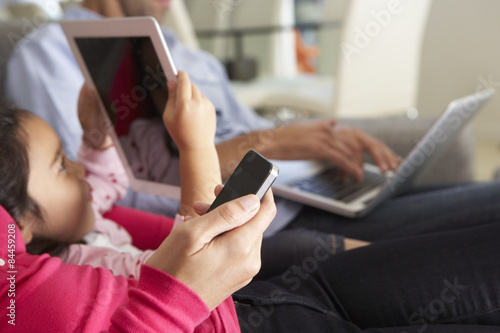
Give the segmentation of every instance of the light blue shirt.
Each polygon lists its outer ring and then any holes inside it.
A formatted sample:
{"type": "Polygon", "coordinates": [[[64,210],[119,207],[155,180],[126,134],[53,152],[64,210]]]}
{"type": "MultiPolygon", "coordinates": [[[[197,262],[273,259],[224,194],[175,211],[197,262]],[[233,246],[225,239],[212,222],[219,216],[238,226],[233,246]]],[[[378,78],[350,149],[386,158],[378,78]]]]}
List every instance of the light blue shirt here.
{"type": "MultiPolygon", "coordinates": [[[[81,142],[82,131],[77,115],[77,104],[79,92],[84,82],[83,77],[60,25],[53,23],[38,29],[18,45],[9,61],[7,70],[6,93],[17,107],[30,111],[47,121],[56,131],[69,158],[75,159],[81,142]]],[[[177,69],[186,71],[203,94],[214,104],[217,115],[217,128],[215,142],[218,143],[258,129],[273,127],[271,122],[257,115],[253,110],[237,101],[231,87],[224,68],[217,59],[205,52],[191,49],[178,42],[174,32],[163,28],[164,37],[177,69]]],[[[178,202],[169,199],[161,198],[129,191],[124,204],[141,209],[173,216],[178,208],[178,202]]],[[[301,206],[290,202],[278,203],[278,218],[272,225],[268,233],[278,230],[296,215],[301,206]]],[[[70,6],[66,11],[64,20],[82,20],[101,19],[102,16],[78,6],[70,6]]]]}

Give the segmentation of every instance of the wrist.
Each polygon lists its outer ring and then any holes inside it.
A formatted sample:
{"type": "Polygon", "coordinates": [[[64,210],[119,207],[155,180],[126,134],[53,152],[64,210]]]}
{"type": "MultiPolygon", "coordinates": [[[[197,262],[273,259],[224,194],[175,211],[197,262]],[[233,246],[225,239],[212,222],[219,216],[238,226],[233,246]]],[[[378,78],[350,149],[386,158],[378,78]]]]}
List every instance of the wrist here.
{"type": "Polygon", "coordinates": [[[211,141],[211,143],[207,145],[203,145],[183,146],[178,147],[179,151],[179,155],[191,155],[212,153],[216,152],[216,150],[215,146],[211,141]]]}
{"type": "Polygon", "coordinates": [[[257,131],[257,138],[254,150],[265,156],[272,156],[275,150],[276,140],[276,129],[275,128],[262,130],[257,131]]]}
{"type": "Polygon", "coordinates": [[[219,143],[216,147],[221,167],[222,179],[225,180],[229,177],[245,154],[250,150],[254,150],[268,158],[275,158],[277,145],[276,138],[277,133],[275,129],[266,129],[264,130],[259,130],[248,133],[227,141],[219,143]]]}
{"type": "MultiPolygon", "coordinates": [[[[185,148],[179,149],[179,158],[182,164],[187,165],[191,168],[194,166],[200,167],[207,162],[210,165],[217,162],[217,170],[220,174],[220,167],[218,163],[218,157],[216,148],[212,145],[213,146],[201,147],[195,147],[185,148]]],[[[200,168],[205,170],[205,167],[200,168]]]]}
{"type": "Polygon", "coordinates": [[[279,135],[280,127],[275,128],[260,130],[249,134],[253,134],[254,138],[253,138],[248,141],[253,142],[245,152],[252,149],[256,151],[261,154],[267,158],[275,159],[279,158],[282,153],[282,149],[285,148],[280,144],[279,135]]]}

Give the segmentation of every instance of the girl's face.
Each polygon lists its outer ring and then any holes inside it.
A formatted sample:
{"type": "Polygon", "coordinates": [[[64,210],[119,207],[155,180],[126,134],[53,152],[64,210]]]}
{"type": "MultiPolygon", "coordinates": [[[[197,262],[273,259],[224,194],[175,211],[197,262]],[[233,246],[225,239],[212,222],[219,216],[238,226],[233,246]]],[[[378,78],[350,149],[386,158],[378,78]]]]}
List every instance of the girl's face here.
{"type": "Polygon", "coordinates": [[[28,154],[30,170],[28,185],[28,194],[39,204],[44,221],[39,221],[32,217],[27,217],[28,221],[24,221],[22,231],[25,242],[29,243],[33,236],[46,238],[62,242],[74,242],[79,241],[94,228],[95,219],[91,204],[90,187],[84,179],[84,168],[78,164],[70,161],[65,157],[60,140],[52,128],[42,119],[34,115],[30,115],[22,120],[21,124],[28,137],[28,154]]]}

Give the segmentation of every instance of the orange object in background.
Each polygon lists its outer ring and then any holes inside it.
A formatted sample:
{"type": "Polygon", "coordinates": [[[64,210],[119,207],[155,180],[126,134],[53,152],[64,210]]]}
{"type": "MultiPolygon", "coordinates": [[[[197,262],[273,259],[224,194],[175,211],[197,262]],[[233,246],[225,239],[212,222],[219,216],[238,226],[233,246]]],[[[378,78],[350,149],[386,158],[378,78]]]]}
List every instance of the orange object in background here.
{"type": "Polygon", "coordinates": [[[299,73],[317,73],[316,69],[314,65],[314,60],[319,56],[320,52],[319,47],[315,46],[310,46],[306,44],[299,29],[295,29],[296,48],[297,56],[297,69],[299,73]]]}

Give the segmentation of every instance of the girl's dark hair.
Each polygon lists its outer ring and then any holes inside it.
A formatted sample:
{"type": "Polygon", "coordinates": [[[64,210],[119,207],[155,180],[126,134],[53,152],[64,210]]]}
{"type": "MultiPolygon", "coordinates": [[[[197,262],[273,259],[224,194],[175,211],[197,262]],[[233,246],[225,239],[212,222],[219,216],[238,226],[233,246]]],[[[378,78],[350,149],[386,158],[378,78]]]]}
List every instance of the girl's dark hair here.
{"type": "MultiPolygon", "coordinates": [[[[28,137],[21,124],[22,120],[28,118],[31,114],[25,111],[16,109],[7,105],[5,102],[0,101],[0,204],[11,216],[18,225],[21,219],[27,217],[32,217],[41,223],[44,223],[41,208],[34,199],[29,196],[28,191],[28,183],[30,171],[28,155],[28,137]]],[[[70,244],[57,242],[53,240],[37,238],[34,234],[33,240],[27,246],[27,251],[32,254],[39,254],[48,253],[52,255],[59,255],[70,244]]]]}

